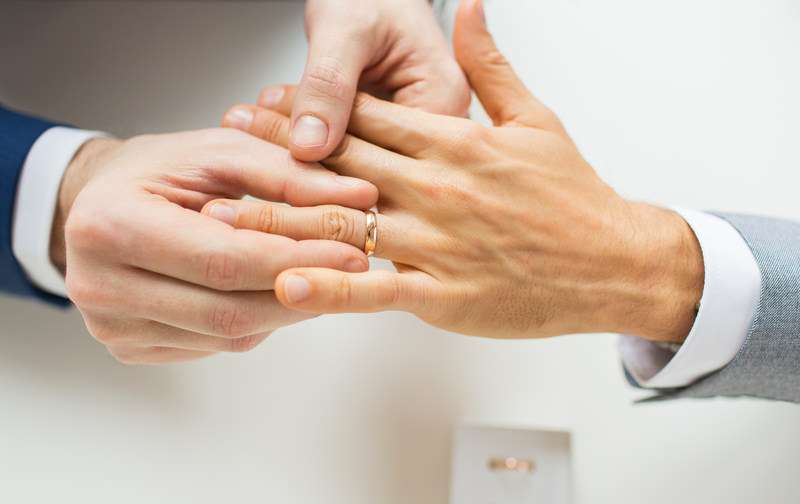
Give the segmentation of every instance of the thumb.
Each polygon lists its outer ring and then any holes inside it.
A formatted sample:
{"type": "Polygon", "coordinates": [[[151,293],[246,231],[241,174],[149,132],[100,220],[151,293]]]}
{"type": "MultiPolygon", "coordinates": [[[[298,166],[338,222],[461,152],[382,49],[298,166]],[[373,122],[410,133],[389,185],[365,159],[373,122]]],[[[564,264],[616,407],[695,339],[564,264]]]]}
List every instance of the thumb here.
{"type": "Polygon", "coordinates": [[[304,73],[297,90],[292,111],[291,131],[289,147],[294,158],[304,161],[319,161],[329,156],[341,141],[345,134],[361,74],[369,59],[368,44],[358,34],[343,34],[335,31],[336,23],[328,21],[309,31],[309,55],[304,73]]]}
{"type": "Polygon", "coordinates": [[[527,89],[507,60],[499,50],[487,28],[482,0],[462,0],[457,12],[454,30],[454,48],[457,59],[488,115],[497,126],[508,126],[519,125],[539,128],[564,133],[563,127],[557,117],[527,89]]]}
{"type": "Polygon", "coordinates": [[[315,313],[371,313],[390,310],[414,312],[418,309],[423,298],[424,283],[413,275],[398,273],[382,270],[353,274],[327,268],[296,268],[282,272],[276,279],[276,296],[283,305],[292,309],[315,313]]]}

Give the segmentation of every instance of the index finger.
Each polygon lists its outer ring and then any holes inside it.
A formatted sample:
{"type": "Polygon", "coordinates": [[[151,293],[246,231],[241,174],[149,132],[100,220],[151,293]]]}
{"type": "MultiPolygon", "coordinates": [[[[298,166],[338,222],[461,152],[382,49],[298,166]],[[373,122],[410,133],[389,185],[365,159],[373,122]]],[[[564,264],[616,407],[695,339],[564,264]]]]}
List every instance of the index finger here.
{"type": "MultiPolygon", "coordinates": [[[[219,128],[205,131],[177,134],[176,148],[182,149],[176,155],[180,162],[192,165],[205,172],[213,182],[227,189],[226,194],[248,194],[265,200],[285,202],[301,206],[324,204],[338,204],[350,207],[368,209],[377,202],[378,190],[374,185],[367,181],[339,175],[317,163],[307,163],[295,160],[287,150],[256,138],[248,134],[228,128],[219,128]]],[[[245,121],[245,117],[239,117],[239,121],[245,121]]],[[[248,120],[254,119],[251,113],[248,120]]]]}
{"type": "MultiPolygon", "coordinates": [[[[409,167],[406,162],[408,158],[371,144],[348,133],[329,158],[325,159],[322,164],[340,174],[372,182],[380,191],[381,200],[385,201],[401,193],[407,192],[411,186],[409,167]]],[[[268,142],[284,147],[289,140],[289,129],[290,125],[288,117],[269,109],[260,106],[241,104],[233,107],[224,115],[223,126],[236,128],[240,127],[232,117],[244,111],[253,118],[245,131],[268,142]]],[[[319,206],[317,205],[295,205],[299,206],[319,206]]]]}
{"type": "MultiPolygon", "coordinates": [[[[368,94],[361,92],[356,95],[350,118],[348,130],[351,134],[368,142],[407,156],[414,157],[419,155],[434,144],[434,139],[442,137],[443,132],[458,132],[458,126],[463,124],[466,119],[457,118],[431,113],[372,97],[368,94]]],[[[294,86],[285,85],[265,88],[259,95],[258,104],[264,107],[284,115],[290,114],[296,91],[294,86]]]]}

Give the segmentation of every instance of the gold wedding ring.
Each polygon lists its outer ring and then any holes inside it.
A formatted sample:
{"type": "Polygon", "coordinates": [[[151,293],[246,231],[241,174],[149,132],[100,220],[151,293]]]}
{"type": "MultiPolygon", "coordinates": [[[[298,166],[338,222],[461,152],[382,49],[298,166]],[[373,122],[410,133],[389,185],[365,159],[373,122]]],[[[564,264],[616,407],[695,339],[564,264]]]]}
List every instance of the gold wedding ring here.
{"type": "Polygon", "coordinates": [[[377,218],[375,212],[369,210],[365,211],[366,221],[366,235],[364,251],[367,256],[368,257],[373,255],[375,251],[378,237],[377,222],[377,218]]]}
{"type": "Polygon", "coordinates": [[[488,468],[493,471],[501,471],[521,473],[533,473],[536,468],[536,463],[532,460],[519,459],[514,457],[496,457],[488,459],[487,464],[488,468]]]}

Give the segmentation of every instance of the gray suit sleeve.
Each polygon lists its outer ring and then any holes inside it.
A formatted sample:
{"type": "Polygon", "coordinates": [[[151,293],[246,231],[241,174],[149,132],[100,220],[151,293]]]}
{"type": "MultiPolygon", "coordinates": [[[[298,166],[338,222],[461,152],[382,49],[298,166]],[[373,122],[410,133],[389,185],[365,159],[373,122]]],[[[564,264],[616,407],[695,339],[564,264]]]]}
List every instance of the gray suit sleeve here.
{"type": "Polygon", "coordinates": [[[716,214],[731,224],[741,235],[752,251],[761,272],[762,288],[756,314],[745,341],[735,358],[725,367],[685,388],[671,391],[664,391],[653,399],[665,399],[687,397],[703,398],[715,396],[751,396],[784,401],[800,402],[800,223],[777,219],[731,214],[716,214]]]}

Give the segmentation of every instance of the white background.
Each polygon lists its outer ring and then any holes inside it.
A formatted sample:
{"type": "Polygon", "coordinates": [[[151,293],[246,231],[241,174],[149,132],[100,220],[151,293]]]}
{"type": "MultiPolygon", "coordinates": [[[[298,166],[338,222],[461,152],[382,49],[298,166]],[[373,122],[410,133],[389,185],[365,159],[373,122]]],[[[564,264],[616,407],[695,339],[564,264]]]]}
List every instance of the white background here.
{"type": "MultiPolygon", "coordinates": [[[[80,315],[4,298],[0,302],[0,502],[119,502],[444,503],[447,498],[451,428],[460,420],[565,428],[574,431],[576,501],[581,503],[800,502],[800,410],[797,406],[753,400],[716,400],[633,406],[631,390],[624,384],[612,335],[588,335],[541,342],[492,342],[441,333],[403,314],[326,317],[280,331],[249,355],[222,355],[200,363],[160,368],[131,368],[118,365],[83,330],[80,315]]],[[[669,204],[799,217],[800,62],[800,5],[791,0],[737,1],[508,0],[491,2],[487,15],[500,44],[526,80],[559,114],[600,173],[625,195],[669,204]]],[[[304,61],[301,3],[160,3],[2,2],[0,9],[0,101],[85,127],[123,135],[212,126],[230,103],[254,99],[262,84],[297,80],[304,61]]]]}

